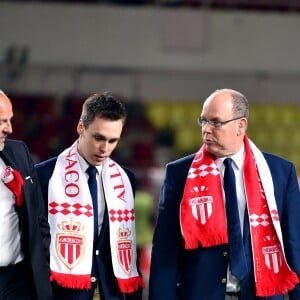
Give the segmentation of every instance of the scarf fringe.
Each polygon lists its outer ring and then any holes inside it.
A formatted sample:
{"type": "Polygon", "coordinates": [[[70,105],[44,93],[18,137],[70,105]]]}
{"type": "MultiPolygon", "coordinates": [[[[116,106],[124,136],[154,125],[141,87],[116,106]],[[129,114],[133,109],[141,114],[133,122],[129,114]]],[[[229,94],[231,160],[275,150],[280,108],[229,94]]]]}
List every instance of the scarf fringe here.
{"type": "Polygon", "coordinates": [[[201,235],[197,237],[188,237],[190,238],[185,237],[185,249],[197,249],[200,243],[202,247],[205,248],[211,247],[213,245],[217,245],[226,244],[228,243],[228,239],[226,235],[228,233],[227,232],[222,235],[217,235],[214,233],[209,233],[206,235],[201,235]]]}
{"type": "Polygon", "coordinates": [[[60,273],[52,271],[51,270],[50,281],[54,281],[54,280],[60,285],[63,287],[71,288],[76,289],[90,289],[91,287],[91,279],[90,275],[73,275],[60,273]]]}
{"type": "Polygon", "coordinates": [[[139,287],[143,288],[141,289],[145,288],[145,285],[141,277],[138,276],[127,279],[125,279],[117,278],[119,288],[122,293],[132,293],[138,290],[139,287]]]}
{"type": "Polygon", "coordinates": [[[296,284],[300,283],[299,282],[298,275],[294,272],[290,272],[284,279],[284,280],[277,282],[274,286],[274,281],[271,279],[267,278],[263,279],[258,283],[256,283],[256,295],[262,297],[266,297],[285,294],[290,290],[294,289],[296,284]]]}

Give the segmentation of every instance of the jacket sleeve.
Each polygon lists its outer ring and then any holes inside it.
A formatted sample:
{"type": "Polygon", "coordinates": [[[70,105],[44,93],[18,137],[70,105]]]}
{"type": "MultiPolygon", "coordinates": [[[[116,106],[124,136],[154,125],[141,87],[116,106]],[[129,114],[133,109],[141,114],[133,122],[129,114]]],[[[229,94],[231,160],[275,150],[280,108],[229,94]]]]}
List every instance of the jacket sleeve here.
{"type": "MultiPolygon", "coordinates": [[[[289,171],[285,173],[287,182],[286,189],[284,196],[284,200],[282,209],[281,224],[282,231],[285,251],[287,261],[291,269],[300,277],[300,229],[299,225],[300,207],[300,195],[298,182],[295,169],[293,165],[289,165],[290,167],[289,171]]],[[[289,294],[290,300],[295,300],[300,299],[300,285],[298,284],[289,294]]]]}
{"type": "Polygon", "coordinates": [[[158,208],[158,216],[153,238],[149,287],[149,300],[176,300],[177,281],[177,277],[180,246],[181,240],[180,241],[179,209],[182,193],[179,187],[180,185],[176,180],[178,177],[176,173],[169,163],[166,168],[165,178],[162,186],[158,208]]]}
{"type": "Polygon", "coordinates": [[[38,219],[39,228],[41,235],[45,253],[48,259],[50,252],[49,254],[50,238],[51,240],[50,233],[50,229],[48,221],[47,214],[42,195],[38,177],[35,169],[33,161],[29,153],[27,146],[25,146],[26,151],[28,159],[28,163],[30,172],[30,176],[27,176],[28,184],[30,184],[30,189],[26,189],[30,194],[31,202],[34,197],[34,204],[36,207],[38,219]]]}

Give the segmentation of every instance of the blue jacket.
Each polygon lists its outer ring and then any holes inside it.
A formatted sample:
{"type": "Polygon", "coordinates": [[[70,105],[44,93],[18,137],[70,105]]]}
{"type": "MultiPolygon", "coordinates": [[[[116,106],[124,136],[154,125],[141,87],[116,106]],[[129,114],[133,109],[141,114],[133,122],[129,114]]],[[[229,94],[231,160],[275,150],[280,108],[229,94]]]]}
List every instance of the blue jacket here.
{"type": "MultiPolygon", "coordinates": [[[[165,177],[162,188],[160,198],[157,223],[153,239],[149,289],[149,300],[221,300],[225,299],[228,258],[228,246],[224,245],[207,248],[200,248],[193,250],[185,250],[179,222],[179,209],[187,174],[195,154],[188,156],[167,164],[165,177]]],[[[295,168],[291,162],[271,154],[263,153],[269,166],[273,179],[276,201],[279,213],[287,262],[293,271],[300,275],[300,195],[295,168]]],[[[255,288],[249,225],[246,221],[244,231],[244,243],[247,259],[248,269],[252,270],[241,283],[241,300],[263,299],[267,300],[284,300],[284,295],[260,298],[255,296],[255,288]]],[[[300,300],[300,286],[298,285],[289,295],[291,300],[300,300]]]]}
{"type": "MultiPolygon", "coordinates": [[[[124,294],[120,293],[118,285],[115,277],[113,272],[111,255],[109,234],[109,230],[108,213],[106,208],[100,234],[97,243],[97,249],[99,253],[96,257],[96,261],[99,279],[100,288],[99,289],[101,299],[114,300],[142,300],[142,291],[140,290],[134,293],[130,294],[124,294]]],[[[40,163],[36,165],[36,169],[39,177],[43,195],[44,196],[45,206],[48,207],[48,184],[53,172],[57,158],[57,156],[46,161],[40,163]]],[[[132,172],[124,168],[130,180],[132,186],[134,191],[134,176],[132,172]]]]}

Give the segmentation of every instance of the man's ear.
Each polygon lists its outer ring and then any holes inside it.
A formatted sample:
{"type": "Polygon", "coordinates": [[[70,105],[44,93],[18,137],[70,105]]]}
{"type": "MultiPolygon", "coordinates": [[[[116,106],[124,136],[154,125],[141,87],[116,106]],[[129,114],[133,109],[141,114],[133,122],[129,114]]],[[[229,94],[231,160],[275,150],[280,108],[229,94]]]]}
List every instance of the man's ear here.
{"type": "Polygon", "coordinates": [[[77,132],[80,136],[81,135],[84,129],[84,126],[82,120],[79,120],[77,127],[77,132]]]}
{"type": "Polygon", "coordinates": [[[237,134],[238,136],[242,134],[243,136],[246,132],[247,128],[247,123],[248,123],[246,118],[242,118],[238,123],[238,134],[237,134]]]}

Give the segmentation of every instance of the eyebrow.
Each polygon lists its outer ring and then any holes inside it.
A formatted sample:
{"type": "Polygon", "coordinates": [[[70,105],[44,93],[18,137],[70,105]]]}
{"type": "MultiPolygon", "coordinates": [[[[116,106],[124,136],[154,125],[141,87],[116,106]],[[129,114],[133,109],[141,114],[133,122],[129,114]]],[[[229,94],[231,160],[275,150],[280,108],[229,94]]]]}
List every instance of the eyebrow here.
{"type": "Polygon", "coordinates": [[[121,137],[109,138],[108,138],[101,134],[97,133],[96,132],[93,136],[98,139],[100,139],[110,142],[114,142],[119,140],[120,138],[121,137]]]}

